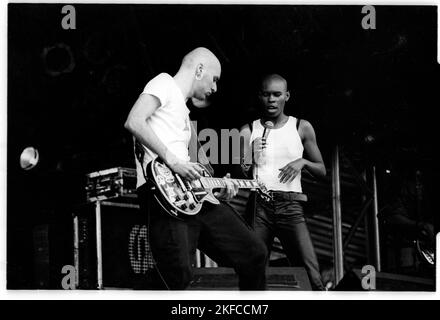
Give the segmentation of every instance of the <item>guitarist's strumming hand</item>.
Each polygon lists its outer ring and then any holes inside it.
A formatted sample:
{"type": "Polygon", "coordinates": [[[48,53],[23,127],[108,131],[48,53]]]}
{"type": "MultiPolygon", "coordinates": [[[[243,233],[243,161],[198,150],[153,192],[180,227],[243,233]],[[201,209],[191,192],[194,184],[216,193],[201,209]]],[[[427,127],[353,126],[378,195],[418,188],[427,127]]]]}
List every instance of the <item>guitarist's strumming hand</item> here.
{"type": "Polygon", "coordinates": [[[198,163],[196,163],[185,161],[180,160],[176,160],[174,161],[170,161],[168,164],[171,170],[178,174],[183,178],[190,181],[199,179],[201,178],[203,174],[203,170],[198,163]]]}
{"type": "Polygon", "coordinates": [[[235,197],[238,192],[238,186],[236,182],[229,179],[231,178],[230,173],[227,173],[225,177],[224,178],[226,184],[226,188],[222,188],[221,187],[220,192],[216,192],[215,191],[214,196],[221,200],[225,200],[226,201],[230,200],[234,197],[235,197]]]}

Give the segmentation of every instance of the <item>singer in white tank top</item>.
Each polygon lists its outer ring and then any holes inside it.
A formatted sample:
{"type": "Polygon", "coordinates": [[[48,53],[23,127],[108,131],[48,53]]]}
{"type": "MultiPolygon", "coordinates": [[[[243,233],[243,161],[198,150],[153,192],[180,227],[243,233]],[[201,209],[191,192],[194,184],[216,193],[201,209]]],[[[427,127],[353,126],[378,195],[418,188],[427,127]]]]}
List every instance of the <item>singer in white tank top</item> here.
{"type": "Polygon", "coordinates": [[[272,200],[255,195],[256,201],[249,201],[250,206],[254,205],[251,223],[257,236],[265,242],[269,253],[275,236],[279,239],[290,263],[301,262],[307,272],[313,290],[324,290],[325,286],[322,282],[318,262],[304,216],[302,201],[301,173],[304,169],[316,176],[325,176],[325,167],[316,140],[314,129],[308,121],[289,116],[284,113],[284,106],[291,96],[287,88],[287,81],[279,75],[273,74],[263,79],[259,96],[262,107],[262,118],[242,127],[241,132],[243,139],[242,168],[248,172],[250,168],[254,177],[264,184],[272,200]]]}
{"type": "MultiPolygon", "coordinates": [[[[267,146],[260,162],[254,165],[253,176],[265,185],[267,190],[278,191],[288,191],[302,193],[301,180],[301,172],[296,176],[293,181],[286,183],[281,183],[278,178],[279,170],[290,162],[302,158],[304,148],[300,137],[296,128],[297,119],[290,116],[285,124],[281,128],[269,129],[266,141],[267,146]]],[[[264,129],[260,120],[254,120],[252,126],[253,128],[250,139],[250,146],[256,137],[262,137],[264,129]]]]}

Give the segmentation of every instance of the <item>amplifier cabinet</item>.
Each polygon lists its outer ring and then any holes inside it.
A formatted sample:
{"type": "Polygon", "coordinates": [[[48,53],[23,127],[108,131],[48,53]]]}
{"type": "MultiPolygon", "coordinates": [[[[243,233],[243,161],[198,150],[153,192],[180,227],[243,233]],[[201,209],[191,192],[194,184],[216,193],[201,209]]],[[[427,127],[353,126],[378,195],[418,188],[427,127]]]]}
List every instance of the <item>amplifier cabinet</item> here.
{"type": "Polygon", "coordinates": [[[76,282],[76,288],[84,289],[136,288],[147,276],[154,266],[148,240],[147,217],[146,213],[140,212],[139,207],[135,202],[128,203],[112,201],[97,201],[92,204],[88,204],[74,216],[74,258],[77,277],[76,282]]]}

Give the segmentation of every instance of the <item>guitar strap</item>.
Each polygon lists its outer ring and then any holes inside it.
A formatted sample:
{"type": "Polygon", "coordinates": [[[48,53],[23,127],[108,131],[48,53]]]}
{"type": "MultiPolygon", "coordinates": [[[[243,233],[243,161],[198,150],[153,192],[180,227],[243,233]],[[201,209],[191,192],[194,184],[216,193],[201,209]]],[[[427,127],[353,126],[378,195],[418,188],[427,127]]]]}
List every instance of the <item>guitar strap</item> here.
{"type": "Polygon", "coordinates": [[[140,164],[145,181],[148,181],[148,178],[146,173],[146,169],[144,165],[144,161],[145,151],[143,148],[141,143],[134,137],[133,136],[134,141],[135,155],[140,164]]]}

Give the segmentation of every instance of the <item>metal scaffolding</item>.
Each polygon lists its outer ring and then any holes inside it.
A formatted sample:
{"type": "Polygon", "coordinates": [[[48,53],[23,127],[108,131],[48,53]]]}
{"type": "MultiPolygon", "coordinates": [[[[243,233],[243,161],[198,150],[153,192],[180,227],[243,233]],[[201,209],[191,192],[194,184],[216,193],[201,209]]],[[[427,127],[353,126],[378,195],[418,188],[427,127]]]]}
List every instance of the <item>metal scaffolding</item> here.
{"type": "Polygon", "coordinates": [[[347,234],[343,240],[342,223],[341,186],[341,178],[340,157],[342,157],[339,146],[335,146],[332,155],[331,171],[332,185],[333,233],[333,255],[335,279],[336,285],[344,277],[344,252],[348,247],[356,231],[364,219],[366,219],[367,239],[366,245],[370,249],[368,254],[367,261],[375,267],[377,271],[381,272],[380,242],[379,233],[378,210],[378,193],[377,188],[376,169],[374,165],[368,168],[369,174],[364,176],[360,175],[350,161],[345,156],[344,158],[349,165],[350,170],[364,194],[364,199],[359,213],[347,234]]]}
{"type": "Polygon", "coordinates": [[[340,178],[339,155],[339,148],[337,145],[333,151],[332,158],[332,196],[333,218],[333,241],[334,263],[335,278],[336,284],[343,278],[344,273],[342,231],[341,199],[340,196],[341,192],[340,187],[340,178]]]}

